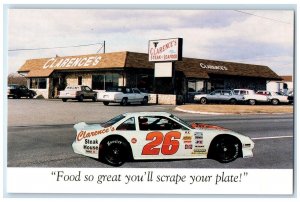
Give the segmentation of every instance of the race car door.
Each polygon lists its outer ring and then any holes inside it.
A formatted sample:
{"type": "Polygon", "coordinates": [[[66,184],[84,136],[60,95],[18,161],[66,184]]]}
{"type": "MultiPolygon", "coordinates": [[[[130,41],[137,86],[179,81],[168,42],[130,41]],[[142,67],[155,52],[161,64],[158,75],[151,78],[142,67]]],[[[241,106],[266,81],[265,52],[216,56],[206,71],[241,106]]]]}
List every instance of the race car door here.
{"type": "Polygon", "coordinates": [[[166,159],[187,158],[191,158],[193,146],[192,147],[193,138],[193,134],[189,129],[177,122],[176,122],[168,117],[162,116],[138,116],[137,119],[138,124],[137,126],[139,131],[137,140],[138,144],[136,144],[135,149],[133,153],[135,159],[166,159]]]}

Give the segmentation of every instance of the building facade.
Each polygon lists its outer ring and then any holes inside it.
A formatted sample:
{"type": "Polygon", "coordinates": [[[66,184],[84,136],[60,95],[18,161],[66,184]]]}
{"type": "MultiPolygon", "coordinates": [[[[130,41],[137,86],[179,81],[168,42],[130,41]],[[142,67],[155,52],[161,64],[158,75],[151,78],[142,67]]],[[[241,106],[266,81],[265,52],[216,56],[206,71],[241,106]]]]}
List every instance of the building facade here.
{"type": "Polygon", "coordinates": [[[45,98],[56,98],[59,91],[64,89],[68,85],[86,85],[95,90],[105,90],[111,87],[122,86],[136,87],[150,93],[157,94],[182,95],[187,100],[191,99],[195,93],[208,93],[216,89],[250,88],[256,90],[265,90],[267,81],[272,80],[281,80],[281,78],[267,66],[256,65],[208,60],[189,58],[183,58],[182,61],[177,61],[173,63],[174,69],[172,77],[154,78],[154,63],[148,61],[148,54],[131,52],[119,52],[63,57],[35,59],[28,60],[19,68],[18,73],[28,78],[28,87],[34,90],[45,98]]]}

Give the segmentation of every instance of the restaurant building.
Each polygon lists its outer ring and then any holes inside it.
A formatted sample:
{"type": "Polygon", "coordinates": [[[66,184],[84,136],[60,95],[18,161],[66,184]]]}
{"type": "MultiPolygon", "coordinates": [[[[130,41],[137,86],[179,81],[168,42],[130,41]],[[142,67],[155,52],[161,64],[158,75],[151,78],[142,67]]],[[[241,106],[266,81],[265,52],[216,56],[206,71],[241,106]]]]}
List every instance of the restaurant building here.
{"type": "Polygon", "coordinates": [[[59,90],[63,90],[66,85],[85,85],[89,86],[94,90],[103,90],[117,86],[123,86],[136,87],[152,94],[165,95],[181,95],[187,102],[195,93],[208,93],[216,89],[223,89],[246,88],[257,90],[265,90],[267,81],[272,80],[281,80],[281,78],[267,66],[218,61],[190,58],[184,58],[180,61],[173,62],[174,70],[172,77],[154,77],[154,63],[148,61],[148,54],[124,51],[101,54],[95,54],[74,56],[34,59],[27,60],[19,69],[18,73],[28,78],[28,87],[44,97],[45,98],[56,98],[59,90]]]}

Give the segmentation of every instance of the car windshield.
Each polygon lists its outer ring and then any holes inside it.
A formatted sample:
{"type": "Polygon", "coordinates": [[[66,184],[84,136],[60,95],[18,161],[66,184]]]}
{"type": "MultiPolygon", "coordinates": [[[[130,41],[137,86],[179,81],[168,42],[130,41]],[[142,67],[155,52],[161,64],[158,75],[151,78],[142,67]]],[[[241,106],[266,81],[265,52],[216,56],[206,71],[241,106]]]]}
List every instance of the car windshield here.
{"type": "Polygon", "coordinates": [[[17,85],[8,85],[8,89],[16,89],[17,87],[17,85]]]}
{"type": "Polygon", "coordinates": [[[109,127],[113,125],[124,118],[126,116],[122,115],[118,115],[120,116],[115,117],[112,119],[102,124],[100,124],[101,126],[105,128],[108,127],[109,127]]]}
{"type": "Polygon", "coordinates": [[[170,117],[175,120],[177,121],[189,129],[191,129],[192,128],[190,124],[187,123],[181,119],[176,116],[172,114],[171,113],[170,117]]]}

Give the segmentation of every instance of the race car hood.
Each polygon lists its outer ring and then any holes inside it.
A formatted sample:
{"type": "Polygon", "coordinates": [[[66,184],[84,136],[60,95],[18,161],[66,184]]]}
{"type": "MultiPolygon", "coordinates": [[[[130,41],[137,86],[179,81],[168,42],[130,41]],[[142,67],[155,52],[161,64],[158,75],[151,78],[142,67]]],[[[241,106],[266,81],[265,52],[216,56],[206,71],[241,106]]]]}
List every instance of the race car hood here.
{"type": "Polygon", "coordinates": [[[202,123],[193,123],[191,126],[195,129],[200,129],[213,130],[217,130],[228,131],[230,130],[219,126],[213,125],[202,123]]]}
{"type": "Polygon", "coordinates": [[[81,122],[79,123],[78,123],[74,125],[74,129],[78,131],[85,130],[98,130],[104,128],[99,124],[91,124],[91,125],[84,123],[86,122],[81,122]]]}

